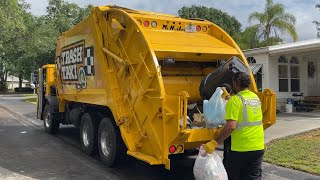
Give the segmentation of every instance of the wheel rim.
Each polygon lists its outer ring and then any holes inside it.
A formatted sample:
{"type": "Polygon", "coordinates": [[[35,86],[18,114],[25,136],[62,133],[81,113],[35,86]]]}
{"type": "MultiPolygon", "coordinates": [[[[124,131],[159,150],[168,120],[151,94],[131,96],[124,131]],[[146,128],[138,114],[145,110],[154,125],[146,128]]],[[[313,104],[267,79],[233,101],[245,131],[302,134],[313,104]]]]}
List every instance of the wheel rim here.
{"type": "Polygon", "coordinates": [[[84,122],[82,129],[82,137],[84,145],[87,146],[89,145],[89,140],[88,136],[89,132],[89,126],[88,122],[84,122]]]}
{"type": "Polygon", "coordinates": [[[45,117],[45,123],[46,127],[50,127],[50,121],[51,121],[50,117],[50,115],[51,117],[50,112],[47,112],[46,116],[45,117]]]}
{"type": "Polygon", "coordinates": [[[100,140],[101,148],[102,151],[105,156],[109,156],[110,154],[111,144],[110,137],[110,133],[108,133],[108,131],[104,128],[102,131],[100,140]]]}

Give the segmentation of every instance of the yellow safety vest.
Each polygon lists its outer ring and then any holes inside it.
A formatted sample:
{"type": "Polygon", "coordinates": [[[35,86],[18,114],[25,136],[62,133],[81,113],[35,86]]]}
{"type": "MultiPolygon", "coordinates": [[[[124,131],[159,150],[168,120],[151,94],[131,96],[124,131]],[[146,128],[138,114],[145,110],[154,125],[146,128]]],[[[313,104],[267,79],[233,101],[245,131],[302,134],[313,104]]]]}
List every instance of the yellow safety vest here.
{"type": "Polygon", "coordinates": [[[262,122],[263,116],[261,108],[261,103],[257,95],[249,90],[244,90],[235,95],[230,98],[226,106],[226,120],[236,120],[238,124],[236,129],[232,132],[231,137],[231,150],[234,151],[243,152],[260,150],[264,150],[264,132],[262,122]]]}

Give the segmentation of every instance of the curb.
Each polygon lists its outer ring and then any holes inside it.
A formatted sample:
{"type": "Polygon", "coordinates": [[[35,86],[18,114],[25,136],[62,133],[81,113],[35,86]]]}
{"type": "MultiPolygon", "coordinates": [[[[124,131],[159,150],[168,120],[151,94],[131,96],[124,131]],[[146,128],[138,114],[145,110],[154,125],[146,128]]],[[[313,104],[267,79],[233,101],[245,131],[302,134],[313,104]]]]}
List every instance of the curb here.
{"type": "Polygon", "coordinates": [[[25,97],[25,94],[0,94],[0,97],[25,97]]]}
{"type": "Polygon", "coordinates": [[[24,120],[23,123],[27,123],[25,124],[36,127],[40,127],[42,124],[43,123],[39,123],[35,120],[31,118],[29,118],[20,114],[17,113],[4,106],[0,104],[0,108],[1,108],[13,115],[15,117],[16,117],[17,120],[21,122],[22,121],[18,118],[20,118],[24,120]]]}

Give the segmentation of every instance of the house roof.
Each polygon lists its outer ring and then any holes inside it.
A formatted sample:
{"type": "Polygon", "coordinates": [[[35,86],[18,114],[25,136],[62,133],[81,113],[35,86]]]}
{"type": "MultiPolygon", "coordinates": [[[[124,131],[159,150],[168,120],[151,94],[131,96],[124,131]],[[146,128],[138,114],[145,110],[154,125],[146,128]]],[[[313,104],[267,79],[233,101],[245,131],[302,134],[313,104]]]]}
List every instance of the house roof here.
{"type": "Polygon", "coordinates": [[[251,55],[263,53],[275,54],[279,53],[292,52],[290,51],[299,52],[308,51],[316,49],[320,49],[320,39],[309,39],[311,40],[307,40],[289,43],[282,44],[271,46],[264,47],[260,48],[257,48],[246,50],[243,51],[245,55],[251,55]]]}

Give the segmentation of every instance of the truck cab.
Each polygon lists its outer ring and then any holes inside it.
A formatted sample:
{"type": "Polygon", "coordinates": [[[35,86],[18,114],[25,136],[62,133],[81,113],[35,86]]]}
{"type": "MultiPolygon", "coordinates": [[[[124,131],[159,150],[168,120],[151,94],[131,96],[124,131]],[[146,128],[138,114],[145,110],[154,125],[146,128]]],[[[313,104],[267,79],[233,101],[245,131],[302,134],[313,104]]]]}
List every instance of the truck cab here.
{"type": "Polygon", "coordinates": [[[55,103],[57,104],[56,94],[55,83],[55,65],[53,64],[47,64],[38,69],[36,73],[34,73],[34,79],[36,79],[35,84],[36,91],[37,95],[37,118],[43,120],[44,120],[44,109],[46,104],[49,103],[55,103]]]}

